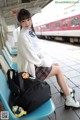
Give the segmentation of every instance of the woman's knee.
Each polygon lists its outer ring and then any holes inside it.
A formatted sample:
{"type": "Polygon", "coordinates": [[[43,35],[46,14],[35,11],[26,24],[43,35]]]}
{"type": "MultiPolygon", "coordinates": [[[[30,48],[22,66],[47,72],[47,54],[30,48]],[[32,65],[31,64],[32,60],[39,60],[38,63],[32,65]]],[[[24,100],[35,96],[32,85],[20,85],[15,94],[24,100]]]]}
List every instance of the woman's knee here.
{"type": "Polygon", "coordinates": [[[60,73],[61,69],[59,64],[52,64],[52,69],[50,73],[47,78],[52,76],[57,75],[60,73]]]}
{"type": "Polygon", "coordinates": [[[57,63],[53,63],[52,66],[59,66],[59,67],[61,66],[57,63]]]}
{"type": "Polygon", "coordinates": [[[59,64],[53,64],[52,67],[54,71],[54,73],[57,75],[60,71],[61,73],[61,68],[59,64]]]}

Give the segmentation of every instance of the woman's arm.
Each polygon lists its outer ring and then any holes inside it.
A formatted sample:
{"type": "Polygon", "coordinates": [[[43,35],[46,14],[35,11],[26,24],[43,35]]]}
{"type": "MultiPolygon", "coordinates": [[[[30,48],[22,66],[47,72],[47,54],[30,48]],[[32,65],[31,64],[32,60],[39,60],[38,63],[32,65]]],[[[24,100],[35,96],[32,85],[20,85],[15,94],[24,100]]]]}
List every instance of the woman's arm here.
{"type": "Polygon", "coordinates": [[[43,61],[44,60],[38,57],[36,52],[35,52],[34,48],[29,39],[30,38],[27,38],[25,34],[22,34],[21,36],[20,34],[19,41],[18,47],[19,45],[18,49],[19,47],[19,52],[21,53],[23,58],[24,58],[30,62],[36,65],[37,66],[44,66],[43,61]]]}

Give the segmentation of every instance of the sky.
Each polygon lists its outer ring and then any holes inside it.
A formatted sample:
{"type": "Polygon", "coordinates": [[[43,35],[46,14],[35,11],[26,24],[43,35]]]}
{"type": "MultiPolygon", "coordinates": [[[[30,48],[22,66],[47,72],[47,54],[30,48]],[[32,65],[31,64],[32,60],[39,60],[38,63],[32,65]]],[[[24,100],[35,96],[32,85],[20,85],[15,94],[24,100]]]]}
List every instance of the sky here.
{"type": "Polygon", "coordinates": [[[50,20],[53,21],[53,18],[55,20],[63,17],[64,15],[64,13],[69,12],[69,14],[72,8],[73,10],[75,6],[78,10],[78,5],[80,9],[80,0],[53,0],[53,1],[46,6],[46,7],[41,10],[41,13],[39,13],[35,14],[32,18],[34,26],[35,25],[36,25],[40,23],[40,24],[43,23],[41,24],[48,23],[50,20]],[[51,19],[48,19],[49,18],[51,19]]]}

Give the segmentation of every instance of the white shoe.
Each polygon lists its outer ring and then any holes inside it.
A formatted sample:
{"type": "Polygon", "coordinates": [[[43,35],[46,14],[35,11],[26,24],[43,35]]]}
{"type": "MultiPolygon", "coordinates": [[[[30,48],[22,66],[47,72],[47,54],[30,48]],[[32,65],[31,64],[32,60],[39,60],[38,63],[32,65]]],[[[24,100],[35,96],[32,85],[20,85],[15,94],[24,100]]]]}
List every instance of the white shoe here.
{"type": "Polygon", "coordinates": [[[69,108],[78,109],[80,108],[80,104],[79,103],[75,98],[73,95],[73,98],[70,94],[69,96],[66,96],[65,107],[65,109],[71,109],[69,108]]]}
{"type": "MultiPolygon", "coordinates": [[[[76,90],[69,88],[69,89],[71,94],[76,92],[74,91],[76,90]]],[[[64,94],[62,90],[60,90],[60,93],[63,97],[64,94]]]]}

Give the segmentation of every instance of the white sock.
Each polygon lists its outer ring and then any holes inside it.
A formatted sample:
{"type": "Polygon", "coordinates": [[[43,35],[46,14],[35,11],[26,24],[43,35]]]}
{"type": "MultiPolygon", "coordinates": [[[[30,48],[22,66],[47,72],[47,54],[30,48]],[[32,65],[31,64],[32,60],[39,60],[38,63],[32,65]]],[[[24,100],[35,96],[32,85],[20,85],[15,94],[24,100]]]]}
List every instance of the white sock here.
{"type": "Polygon", "coordinates": [[[74,96],[74,94],[72,93],[69,95],[65,97],[70,98],[74,96]]]}
{"type": "Polygon", "coordinates": [[[72,98],[74,96],[73,93],[71,94],[67,96],[66,95],[66,99],[68,99],[68,100],[72,98]]]}

